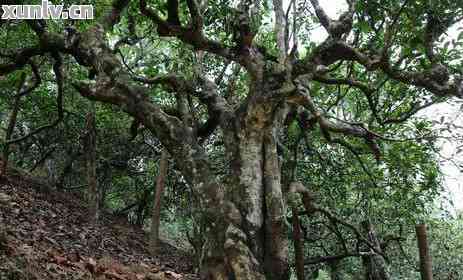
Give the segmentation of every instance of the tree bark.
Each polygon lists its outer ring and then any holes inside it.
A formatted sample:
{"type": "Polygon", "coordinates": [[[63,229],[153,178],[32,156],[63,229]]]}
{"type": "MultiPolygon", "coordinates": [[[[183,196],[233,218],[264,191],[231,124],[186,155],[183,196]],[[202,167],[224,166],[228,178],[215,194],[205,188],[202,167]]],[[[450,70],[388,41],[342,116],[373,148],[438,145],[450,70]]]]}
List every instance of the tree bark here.
{"type": "MultiPolygon", "coordinates": [[[[389,278],[387,271],[385,259],[381,255],[374,253],[372,249],[368,247],[368,251],[372,253],[362,257],[363,264],[365,269],[365,280],[388,280],[389,278]]],[[[375,246],[375,251],[381,252],[380,244],[372,225],[369,221],[365,221],[360,224],[362,224],[362,228],[366,236],[368,241],[375,246]]]]}
{"type": "Polygon", "coordinates": [[[293,238],[295,254],[295,265],[297,280],[303,280],[305,279],[304,262],[303,245],[301,228],[297,208],[293,206],[292,213],[293,234],[293,238]]]}
{"type": "Polygon", "coordinates": [[[278,50],[278,61],[283,64],[285,62],[287,50],[286,45],[287,47],[286,29],[287,24],[285,14],[283,7],[283,0],[273,0],[273,5],[275,16],[275,31],[278,50]]]}
{"type": "Polygon", "coordinates": [[[160,214],[161,204],[165,186],[165,179],[167,175],[168,167],[168,155],[167,151],[163,148],[159,165],[158,175],[156,179],[155,192],[152,217],[151,221],[150,242],[150,250],[151,254],[155,254],[158,249],[159,239],[160,214]]]}
{"type": "Polygon", "coordinates": [[[433,278],[432,267],[432,262],[429,250],[427,238],[426,225],[424,224],[418,224],[420,225],[416,225],[416,231],[419,251],[420,263],[420,271],[422,280],[432,280],[433,278]]]}
{"type": "Polygon", "coordinates": [[[247,108],[238,116],[233,118],[232,127],[223,127],[226,152],[231,156],[231,185],[226,188],[231,190],[226,194],[227,203],[233,207],[230,215],[235,211],[236,206],[237,217],[233,216],[225,233],[225,251],[227,262],[231,264],[234,279],[289,279],[287,226],[285,221],[286,210],[281,180],[281,166],[276,147],[279,123],[285,116],[285,106],[275,109],[273,102],[263,102],[263,98],[271,92],[270,87],[275,86],[276,82],[272,73],[264,66],[261,72],[257,71],[254,79],[250,85],[250,96],[257,97],[248,101],[247,108]]]}
{"type": "Polygon", "coordinates": [[[99,193],[97,184],[96,171],[96,131],[95,108],[93,102],[90,106],[90,110],[86,116],[86,131],[85,138],[86,162],[87,182],[88,186],[87,193],[89,219],[91,223],[97,223],[99,216],[99,193]]]}

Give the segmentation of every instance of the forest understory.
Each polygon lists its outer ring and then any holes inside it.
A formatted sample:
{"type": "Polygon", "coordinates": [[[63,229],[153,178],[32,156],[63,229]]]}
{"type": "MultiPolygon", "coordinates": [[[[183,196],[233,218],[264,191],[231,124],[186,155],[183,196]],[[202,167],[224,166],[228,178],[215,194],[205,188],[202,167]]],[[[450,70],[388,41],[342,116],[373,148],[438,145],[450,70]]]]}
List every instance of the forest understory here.
{"type": "Polygon", "coordinates": [[[167,241],[161,242],[158,255],[152,256],[146,251],[147,240],[144,231],[127,223],[124,219],[108,214],[103,214],[97,226],[89,224],[87,217],[86,204],[77,194],[46,190],[46,185],[36,179],[26,178],[18,176],[0,177],[0,280],[83,279],[151,280],[174,279],[198,279],[192,272],[193,268],[189,253],[176,248],[167,241]]]}

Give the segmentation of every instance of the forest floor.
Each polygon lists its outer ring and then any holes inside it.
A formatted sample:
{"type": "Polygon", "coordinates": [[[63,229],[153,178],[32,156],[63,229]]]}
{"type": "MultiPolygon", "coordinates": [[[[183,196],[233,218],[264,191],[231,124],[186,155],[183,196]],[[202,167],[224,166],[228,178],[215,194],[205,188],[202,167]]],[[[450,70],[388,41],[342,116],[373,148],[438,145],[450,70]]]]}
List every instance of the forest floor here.
{"type": "Polygon", "coordinates": [[[150,280],[177,279],[199,279],[193,272],[192,258],[185,252],[162,242],[157,256],[151,256],[147,250],[147,239],[143,230],[130,225],[125,221],[108,214],[103,215],[99,224],[95,227],[87,222],[85,204],[77,195],[43,190],[43,185],[35,180],[17,177],[0,177],[0,280],[26,280],[82,279],[150,280]]]}

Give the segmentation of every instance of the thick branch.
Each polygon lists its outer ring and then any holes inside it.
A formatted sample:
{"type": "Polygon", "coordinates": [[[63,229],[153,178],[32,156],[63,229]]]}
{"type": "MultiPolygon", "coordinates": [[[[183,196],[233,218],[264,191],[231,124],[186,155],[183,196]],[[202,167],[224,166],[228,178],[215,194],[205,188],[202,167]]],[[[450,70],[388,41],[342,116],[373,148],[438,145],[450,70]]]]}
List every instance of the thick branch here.
{"type": "Polygon", "coordinates": [[[331,142],[331,138],[328,132],[343,133],[341,134],[348,135],[363,138],[373,151],[377,157],[379,151],[374,141],[375,139],[380,137],[379,135],[367,129],[365,125],[361,124],[352,124],[345,122],[334,122],[327,119],[323,115],[315,104],[310,95],[309,91],[306,87],[302,85],[301,81],[296,81],[297,92],[289,101],[300,105],[307,109],[317,119],[321,130],[325,137],[331,142]]]}
{"type": "MultiPolygon", "coordinates": [[[[174,36],[178,38],[183,42],[193,46],[195,49],[207,51],[231,60],[237,60],[232,54],[231,50],[218,41],[211,40],[206,38],[201,30],[196,29],[199,22],[194,23],[193,29],[180,26],[176,24],[172,24],[160,17],[157,12],[147,6],[146,0],[140,0],[140,11],[158,26],[158,32],[160,36],[174,36]]],[[[197,7],[192,7],[195,14],[197,7]]]]}
{"type": "Polygon", "coordinates": [[[29,62],[30,58],[34,57],[35,56],[44,54],[45,52],[41,47],[37,45],[38,46],[29,47],[18,50],[15,54],[11,55],[7,55],[11,58],[12,62],[4,64],[0,64],[0,76],[2,76],[10,73],[22,68],[23,67],[29,62]]]}
{"type": "Polygon", "coordinates": [[[400,70],[394,67],[387,55],[387,51],[383,50],[376,54],[368,55],[344,42],[340,40],[332,40],[328,39],[315,49],[313,53],[306,58],[296,62],[292,73],[296,76],[303,74],[314,74],[316,69],[323,69],[337,61],[343,60],[354,61],[362,65],[369,71],[380,70],[390,78],[403,83],[425,89],[439,96],[455,96],[463,98],[463,77],[456,75],[451,79],[448,68],[439,63],[434,63],[430,70],[418,71],[414,71],[400,70]]]}
{"type": "Polygon", "coordinates": [[[219,124],[224,123],[227,111],[230,114],[231,109],[227,101],[218,94],[216,83],[204,77],[204,75],[196,75],[197,82],[187,81],[184,77],[174,74],[169,74],[167,75],[151,78],[136,77],[135,80],[152,85],[163,85],[169,87],[170,89],[192,95],[198,98],[200,102],[206,105],[210,119],[199,129],[198,134],[203,137],[208,136],[219,124]]]}

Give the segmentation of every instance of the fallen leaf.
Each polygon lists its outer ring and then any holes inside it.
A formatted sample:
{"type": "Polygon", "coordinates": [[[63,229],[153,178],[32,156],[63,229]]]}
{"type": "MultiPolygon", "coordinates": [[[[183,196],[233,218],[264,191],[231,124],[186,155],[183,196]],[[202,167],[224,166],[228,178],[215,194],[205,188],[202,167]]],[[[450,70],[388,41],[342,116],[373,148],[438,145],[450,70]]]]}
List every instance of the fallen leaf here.
{"type": "Polygon", "coordinates": [[[96,271],[96,267],[97,263],[94,259],[90,257],[90,259],[89,257],[85,265],[85,266],[91,273],[95,273],[96,271]]]}
{"type": "Polygon", "coordinates": [[[54,256],[53,260],[56,264],[61,265],[68,265],[69,263],[66,257],[65,256],[61,256],[58,255],[54,256]]]}
{"type": "Polygon", "coordinates": [[[167,271],[164,273],[174,278],[175,279],[181,279],[182,277],[182,275],[174,272],[172,271],[167,271]]]}
{"type": "Polygon", "coordinates": [[[110,277],[114,279],[121,280],[126,280],[127,278],[120,274],[114,271],[111,270],[109,271],[104,272],[104,275],[110,277]]]}
{"type": "Polygon", "coordinates": [[[4,193],[0,193],[0,202],[5,203],[6,203],[11,200],[11,196],[8,195],[4,193]]]}
{"type": "Polygon", "coordinates": [[[68,255],[68,259],[72,262],[79,262],[81,259],[81,257],[78,251],[76,250],[72,252],[68,255]]]}

